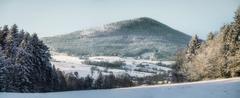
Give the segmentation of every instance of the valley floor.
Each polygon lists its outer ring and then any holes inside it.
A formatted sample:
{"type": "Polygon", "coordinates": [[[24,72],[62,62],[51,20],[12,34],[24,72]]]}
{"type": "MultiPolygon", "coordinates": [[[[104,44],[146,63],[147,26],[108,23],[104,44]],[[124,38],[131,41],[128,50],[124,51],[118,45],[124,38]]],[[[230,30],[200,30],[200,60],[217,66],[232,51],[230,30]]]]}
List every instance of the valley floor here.
{"type": "Polygon", "coordinates": [[[134,87],[126,88],[122,88],[106,90],[98,90],[76,91],[59,92],[49,93],[0,93],[0,98],[239,98],[240,96],[240,78],[231,78],[229,79],[224,79],[205,81],[195,82],[189,83],[169,84],[165,85],[145,86],[134,87]]]}

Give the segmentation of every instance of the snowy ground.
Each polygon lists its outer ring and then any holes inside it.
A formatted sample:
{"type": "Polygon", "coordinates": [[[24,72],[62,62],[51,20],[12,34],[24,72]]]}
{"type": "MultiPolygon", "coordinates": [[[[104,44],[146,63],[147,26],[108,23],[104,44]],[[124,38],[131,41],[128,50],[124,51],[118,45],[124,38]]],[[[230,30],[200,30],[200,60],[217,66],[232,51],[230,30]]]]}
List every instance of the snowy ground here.
{"type": "Polygon", "coordinates": [[[50,93],[0,93],[0,98],[240,98],[240,78],[232,78],[230,79],[224,79],[207,81],[195,82],[191,83],[169,84],[165,85],[145,86],[126,88],[115,89],[105,90],[99,90],[77,91],[60,92],[50,93]]]}
{"type": "MultiPolygon", "coordinates": [[[[161,66],[159,66],[156,64],[160,62],[159,61],[143,60],[139,60],[132,58],[123,58],[115,56],[100,56],[90,57],[87,59],[91,61],[95,61],[99,62],[102,61],[109,62],[122,61],[125,63],[126,63],[125,69],[113,69],[109,68],[107,69],[103,67],[90,65],[85,64],[82,62],[86,59],[79,59],[78,57],[70,56],[67,55],[62,53],[51,53],[53,54],[52,58],[53,58],[52,64],[54,64],[56,68],[58,68],[66,73],[74,72],[78,72],[79,73],[79,77],[84,77],[88,75],[91,75],[91,68],[94,67],[95,67],[103,72],[103,74],[108,74],[111,72],[113,72],[115,74],[120,74],[127,73],[132,76],[142,77],[145,76],[153,75],[155,73],[151,73],[153,72],[160,73],[158,72],[162,72],[158,70],[162,70],[166,71],[171,70],[170,68],[161,66]],[[139,64],[143,64],[148,65],[143,67],[136,66],[139,64]],[[148,71],[150,72],[140,71],[136,71],[136,69],[139,69],[148,71]]],[[[172,61],[162,61],[163,64],[169,65],[175,63],[172,61]]],[[[93,73],[93,77],[97,76],[98,75],[98,71],[96,69],[93,73]]]]}

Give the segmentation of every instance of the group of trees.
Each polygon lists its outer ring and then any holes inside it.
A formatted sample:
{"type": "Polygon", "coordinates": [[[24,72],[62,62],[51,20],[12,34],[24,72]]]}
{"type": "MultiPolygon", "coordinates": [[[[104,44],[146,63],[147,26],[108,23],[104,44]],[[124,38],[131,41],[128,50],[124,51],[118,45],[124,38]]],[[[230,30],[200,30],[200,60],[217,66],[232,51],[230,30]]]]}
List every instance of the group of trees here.
{"type": "Polygon", "coordinates": [[[13,25],[10,29],[7,25],[0,29],[0,91],[7,91],[28,92],[49,91],[53,90],[55,88],[52,86],[57,79],[53,78],[55,77],[53,76],[57,74],[53,71],[51,64],[50,63],[50,54],[47,46],[38,38],[37,34],[33,34],[31,35],[23,30],[19,31],[17,25],[13,25]]]}
{"type": "Polygon", "coordinates": [[[112,62],[104,61],[96,61],[86,60],[85,59],[84,64],[90,65],[101,66],[107,68],[115,68],[119,69],[123,68],[126,64],[122,61],[116,61],[112,62]]]}
{"type": "Polygon", "coordinates": [[[10,28],[6,25],[0,28],[0,91],[7,92],[38,92],[57,91],[70,90],[93,89],[103,89],[121,87],[125,87],[134,86],[131,77],[127,74],[120,75],[116,76],[112,74],[108,75],[104,75],[100,72],[98,77],[95,79],[88,75],[87,77],[79,78],[78,73],[70,73],[66,74],[53,66],[50,62],[51,56],[48,48],[38,37],[36,33],[31,35],[23,30],[18,30],[17,24],[16,26],[15,24],[10,28]]]}
{"type": "Polygon", "coordinates": [[[107,75],[103,75],[101,71],[98,76],[94,79],[92,76],[88,75],[85,77],[80,77],[78,76],[78,72],[73,72],[75,73],[71,73],[65,74],[65,82],[62,82],[61,90],[81,90],[98,89],[106,89],[122,87],[129,87],[134,85],[134,84],[131,78],[128,74],[124,74],[115,76],[113,73],[111,73],[107,75]]]}
{"type": "Polygon", "coordinates": [[[134,79],[133,79],[135,82],[134,81],[135,85],[148,85],[163,84],[167,84],[172,82],[172,78],[171,73],[173,72],[169,71],[168,72],[158,73],[160,74],[155,74],[150,76],[138,77],[134,77],[134,79]]]}
{"type": "Polygon", "coordinates": [[[175,80],[179,82],[182,81],[194,81],[206,79],[225,78],[240,76],[240,7],[236,12],[234,17],[235,21],[229,24],[223,26],[219,32],[217,33],[209,33],[208,37],[206,41],[202,41],[195,35],[190,42],[187,48],[181,52],[180,51],[177,55],[176,60],[177,62],[175,67],[174,65],[175,74],[174,72],[175,80]]]}
{"type": "MultiPolygon", "coordinates": [[[[59,79],[62,80],[60,84],[61,84],[59,90],[80,90],[99,89],[107,89],[125,87],[129,87],[141,85],[145,84],[150,85],[159,84],[159,83],[163,84],[172,82],[171,77],[171,72],[164,73],[162,74],[158,74],[150,76],[138,77],[131,76],[128,74],[127,73],[114,75],[113,73],[104,73],[104,74],[100,71],[97,77],[94,78],[90,75],[85,76],[87,77],[79,77],[78,72],[63,74],[63,79],[59,79]]],[[[61,72],[60,70],[59,72],[61,72]]]]}

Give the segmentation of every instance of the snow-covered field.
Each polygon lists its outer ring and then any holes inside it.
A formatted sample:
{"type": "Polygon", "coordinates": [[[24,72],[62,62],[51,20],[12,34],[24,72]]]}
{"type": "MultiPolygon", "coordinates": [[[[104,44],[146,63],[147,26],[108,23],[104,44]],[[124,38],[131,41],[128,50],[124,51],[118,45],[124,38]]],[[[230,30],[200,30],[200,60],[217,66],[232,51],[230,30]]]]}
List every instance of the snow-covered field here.
{"type": "Polygon", "coordinates": [[[233,78],[229,79],[225,79],[206,81],[197,82],[189,83],[171,84],[163,85],[147,86],[143,86],[127,88],[114,89],[104,90],[97,90],[75,91],[59,92],[49,93],[0,93],[0,98],[240,98],[240,78],[233,78]]]}
{"type": "MultiPolygon", "coordinates": [[[[74,72],[78,72],[79,73],[79,77],[84,77],[88,75],[92,75],[93,73],[93,77],[97,76],[98,75],[98,71],[100,70],[104,73],[102,74],[108,74],[111,72],[114,74],[120,74],[127,73],[132,76],[135,76],[140,77],[152,75],[155,74],[152,72],[160,73],[158,72],[162,72],[158,70],[162,70],[166,71],[171,70],[170,68],[157,65],[158,62],[159,64],[159,61],[143,60],[139,60],[132,58],[123,58],[115,56],[101,56],[89,57],[88,60],[92,61],[101,62],[99,61],[110,62],[121,61],[125,63],[124,69],[114,69],[97,66],[92,65],[88,65],[83,63],[85,59],[79,59],[78,57],[70,56],[67,55],[62,53],[51,53],[53,54],[52,58],[53,58],[52,64],[54,64],[56,68],[58,68],[66,73],[74,72]],[[94,70],[92,74],[91,69],[91,68],[94,67],[98,70],[94,70]],[[144,67],[142,67],[136,66],[140,64],[144,65],[144,67]],[[136,69],[147,70],[145,71],[140,71],[136,69]],[[145,72],[148,71],[150,72],[145,72]]],[[[172,61],[162,61],[163,64],[169,65],[175,63],[172,61]]]]}

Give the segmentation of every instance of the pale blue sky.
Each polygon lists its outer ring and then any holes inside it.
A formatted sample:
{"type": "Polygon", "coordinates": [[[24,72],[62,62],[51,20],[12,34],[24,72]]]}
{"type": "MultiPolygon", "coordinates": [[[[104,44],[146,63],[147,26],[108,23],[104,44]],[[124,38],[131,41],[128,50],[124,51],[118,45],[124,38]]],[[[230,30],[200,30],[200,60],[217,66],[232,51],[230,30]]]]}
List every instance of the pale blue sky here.
{"type": "Polygon", "coordinates": [[[72,32],[78,30],[85,29],[91,27],[95,27],[104,24],[121,20],[130,19],[141,17],[149,17],[168,25],[178,30],[186,33],[190,35],[197,34],[202,38],[205,38],[207,34],[211,31],[217,31],[222,25],[233,21],[234,13],[238,6],[240,6],[240,0],[0,0],[0,25],[6,24],[11,25],[15,23],[20,27],[30,32],[36,32],[40,37],[57,35],[72,32]]]}

